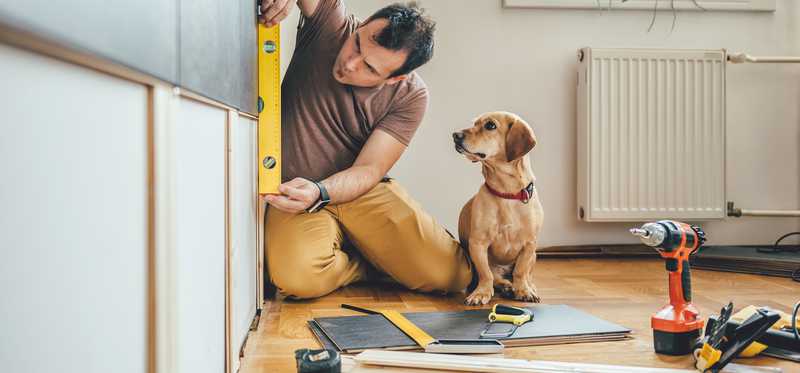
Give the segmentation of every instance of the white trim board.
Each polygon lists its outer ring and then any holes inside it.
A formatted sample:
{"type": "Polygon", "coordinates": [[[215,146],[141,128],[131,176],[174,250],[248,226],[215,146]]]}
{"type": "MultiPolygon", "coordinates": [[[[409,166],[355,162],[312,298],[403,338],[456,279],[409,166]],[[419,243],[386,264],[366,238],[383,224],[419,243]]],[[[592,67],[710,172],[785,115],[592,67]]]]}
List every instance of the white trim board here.
{"type": "MultiPolygon", "coordinates": [[[[342,363],[343,371],[352,372],[372,372],[371,367],[376,366],[381,368],[390,367],[395,367],[399,370],[388,368],[385,372],[444,371],[449,371],[507,373],[653,373],[694,373],[696,369],[682,369],[628,366],[528,360],[506,358],[444,354],[433,354],[417,352],[378,350],[366,350],[353,357],[347,356],[342,356],[342,363]],[[353,362],[357,363],[356,367],[346,371],[348,366],[354,366],[353,362]]],[[[722,372],[726,373],[739,372],[762,373],[777,373],[781,372],[780,368],[748,366],[728,364],[722,372]]]]}
{"type": "MultiPolygon", "coordinates": [[[[628,10],[652,10],[657,5],[660,10],[667,10],[671,9],[672,0],[630,0],[624,3],[620,0],[506,0],[502,0],[502,7],[507,8],[545,8],[568,9],[597,9],[628,10]]],[[[775,12],[776,8],[776,0],[697,0],[698,4],[707,10],[731,11],[775,12]]],[[[680,10],[693,10],[698,11],[703,10],[696,6],[692,0],[674,0],[674,8],[680,10]]]]}

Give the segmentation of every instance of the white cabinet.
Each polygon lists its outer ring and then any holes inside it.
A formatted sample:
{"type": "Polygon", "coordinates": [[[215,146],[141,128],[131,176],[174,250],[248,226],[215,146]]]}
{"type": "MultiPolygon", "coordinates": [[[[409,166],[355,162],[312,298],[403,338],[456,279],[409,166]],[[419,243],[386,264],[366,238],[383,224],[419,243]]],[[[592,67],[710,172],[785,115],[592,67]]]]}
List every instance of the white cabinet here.
{"type": "Polygon", "coordinates": [[[0,70],[3,76],[0,86],[0,279],[0,372],[145,372],[147,362],[148,194],[147,87],[0,44],[0,70]]]}
{"type": "Polygon", "coordinates": [[[4,72],[0,92],[0,325],[0,372],[129,372],[142,373],[205,372],[224,373],[238,368],[238,353],[257,310],[257,270],[260,256],[256,176],[256,121],[231,109],[160,82],[126,75],[124,70],[114,70],[114,76],[102,72],[102,66],[90,69],[0,43],[0,71],[4,72]]]}
{"type": "Polygon", "coordinates": [[[177,360],[178,372],[193,373],[218,373],[224,371],[225,357],[225,247],[226,243],[225,200],[225,139],[227,116],[226,111],[187,99],[181,98],[175,118],[174,146],[175,164],[175,225],[177,321],[177,360]]]}
{"type": "Polygon", "coordinates": [[[258,218],[257,180],[257,124],[255,120],[243,117],[233,117],[231,121],[229,140],[230,145],[229,160],[230,235],[231,270],[231,360],[234,364],[234,372],[238,366],[238,359],[240,347],[245,339],[257,307],[257,258],[263,251],[257,246],[258,218]]]}

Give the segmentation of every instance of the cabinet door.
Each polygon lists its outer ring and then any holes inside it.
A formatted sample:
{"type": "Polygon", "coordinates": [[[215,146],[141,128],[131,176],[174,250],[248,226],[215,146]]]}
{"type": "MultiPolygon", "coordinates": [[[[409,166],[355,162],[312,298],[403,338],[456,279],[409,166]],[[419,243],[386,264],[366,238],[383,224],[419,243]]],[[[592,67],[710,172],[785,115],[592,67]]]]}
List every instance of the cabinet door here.
{"type": "Polygon", "coordinates": [[[231,261],[231,359],[234,372],[238,366],[238,355],[256,311],[257,256],[261,253],[257,246],[257,207],[256,185],[257,170],[256,166],[257,156],[257,125],[254,120],[243,117],[232,117],[229,140],[231,150],[229,159],[230,197],[231,261]]]}
{"type": "Polygon", "coordinates": [[[0,71],[4,72],[0,89],[3,116],[0,120],[0,257],[0,370],[7,372],[145,372],[147,363],[148,147],[147,129],[148,95],[144,86],[0,44],[0,71]]]}
{"type": "Polygon", "coordinates": [[[78,0],[60,1],[56,7],[53,2],[46,0],[0,0],[0,22],[52,41],[58,44],[72,48],[125,65],[172,83],[178,83],[178,9],[178,1],[151,0],[123,1],[89,0],[78,0]]]}
{"type": "Polygon", "coordinates": [[[224,371],[225,351],[225,162],[225,145],[226,111],[187,99],[180,99],[175,130],[175,235],[177,271],[176,281],[177,297],[177,363],[179,372],[192,373],[218,373],[224,371]]]}

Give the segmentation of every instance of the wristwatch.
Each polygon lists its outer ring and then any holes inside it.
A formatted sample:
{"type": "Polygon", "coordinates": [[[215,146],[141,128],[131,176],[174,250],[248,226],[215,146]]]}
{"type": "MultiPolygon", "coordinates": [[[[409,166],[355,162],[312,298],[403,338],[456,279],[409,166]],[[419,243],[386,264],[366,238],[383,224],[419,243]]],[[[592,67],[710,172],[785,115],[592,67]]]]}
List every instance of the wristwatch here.
{"type": "Polygon", "coordinates": [[[319,197],[315,203],[305,211],[309,213],[317,212],[329,204],[330,200],[329,194],[324,186],[320,182],[312,181],[318,188],[320,192],[319,197]]]}

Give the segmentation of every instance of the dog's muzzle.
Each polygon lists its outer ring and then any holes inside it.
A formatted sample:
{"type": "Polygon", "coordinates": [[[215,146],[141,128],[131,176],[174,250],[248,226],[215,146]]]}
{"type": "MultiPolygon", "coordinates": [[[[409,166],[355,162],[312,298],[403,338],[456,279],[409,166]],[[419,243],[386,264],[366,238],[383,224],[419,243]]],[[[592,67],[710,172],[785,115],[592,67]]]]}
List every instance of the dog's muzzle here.
{"type": "Polygon", "coordinates": [[[454,132],[452,135],[454,143],[455,143],[455,148],[458,153],[463,153],[465,150],[463,146],[463,142],[465,135],[461,132],[454,132]]]}
{"type": "Polygon", "coordinates": [[[470,151],[464,146],[464,142],[465,136],[463,132],[455,132],[452,134],[454,142],[456,151],[461,154],[467,154],[472,155],[478,157],[482,159],[487,156],[483,153],[474,153],[470,151]]]}

